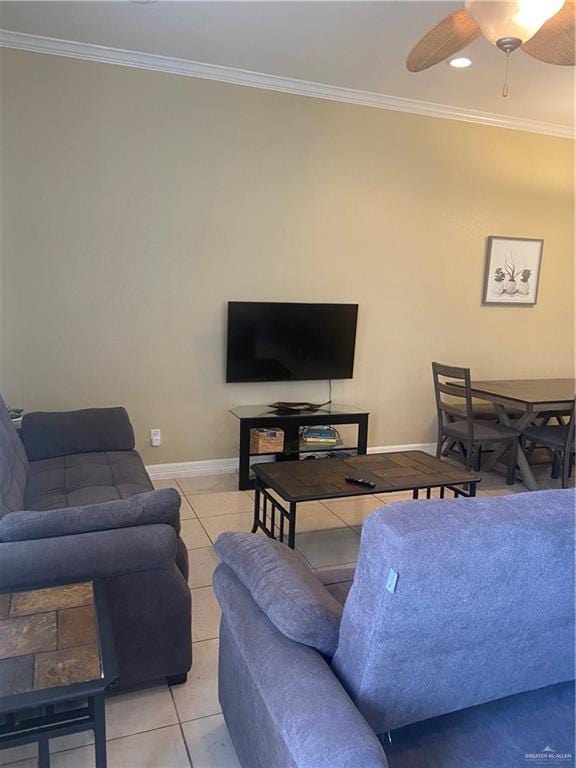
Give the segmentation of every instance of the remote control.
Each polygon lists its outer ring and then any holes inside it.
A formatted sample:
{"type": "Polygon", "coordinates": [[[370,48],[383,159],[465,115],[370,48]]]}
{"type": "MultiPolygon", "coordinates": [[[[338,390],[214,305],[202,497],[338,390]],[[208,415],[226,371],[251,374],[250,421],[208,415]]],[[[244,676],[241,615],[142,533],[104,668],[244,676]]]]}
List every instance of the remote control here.
{"type": "Polygon", "coordinates": [[[376,483],[362,478],[346,477],[345,481],[351,484],[371,488],[375,488],[376,483]]]}

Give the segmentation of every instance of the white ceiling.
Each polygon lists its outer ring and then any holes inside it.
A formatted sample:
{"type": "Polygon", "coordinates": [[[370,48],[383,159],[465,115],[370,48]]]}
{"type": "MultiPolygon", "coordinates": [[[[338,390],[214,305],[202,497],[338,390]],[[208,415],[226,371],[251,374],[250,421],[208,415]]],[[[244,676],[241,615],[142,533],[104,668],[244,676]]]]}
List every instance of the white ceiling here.
{"type": "Polygon", "coordinates": [[[0,4],[0,27],[5,30],[155,54],[417,100],[568,127],[574,127],[574,68],[542,64],[519,51],[511,58],[509,99],[501,99],[500,92],[504,71],[504,56],[481,37],[465,51],[474,64],[466,70],[454,70],[444,63],[419,74],[409,73],[404,66],[405,57],[418,38],[439,20],[463,3],[411,0],[368,2],[299,1],[277,2],[176,2],[165,0],[154,2],[53,2],[46,0],[39,2],[4,2],[0,4]]]}

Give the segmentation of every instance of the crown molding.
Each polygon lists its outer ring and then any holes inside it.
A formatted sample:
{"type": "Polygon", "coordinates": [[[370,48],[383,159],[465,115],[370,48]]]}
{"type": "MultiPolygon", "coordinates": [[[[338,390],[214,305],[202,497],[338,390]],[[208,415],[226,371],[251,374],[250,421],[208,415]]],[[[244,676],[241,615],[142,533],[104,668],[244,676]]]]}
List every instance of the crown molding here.
{"type": "Polygon", "coordinates": [[[326,100],[484,125],[549,135],[563,138],[576,139],[576,132],[570,127],[423,101],[266,74],[257,72],[159,55],[21,33],[0,29],[0,47],[118,65],[216,81],[326,100]]]}

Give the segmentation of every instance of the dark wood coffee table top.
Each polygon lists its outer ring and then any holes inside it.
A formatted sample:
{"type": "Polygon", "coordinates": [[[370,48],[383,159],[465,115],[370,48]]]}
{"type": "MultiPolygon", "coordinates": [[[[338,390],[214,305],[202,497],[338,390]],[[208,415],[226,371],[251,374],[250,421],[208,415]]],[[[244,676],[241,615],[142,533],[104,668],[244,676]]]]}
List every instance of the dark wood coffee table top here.
{"type": "Polygon", "coordinates": [[[421,451],[405,451],[401,452],[363,455],[342,458],[307,460],[259,464],[252,467],[259,481],[272,488],[287,501],[295,502],[430,488],[480,482],[480,477],[421,451]],[[374,488],[366,488],[345,482],[346,476],[361,477],[376,484],[374,488]]]}

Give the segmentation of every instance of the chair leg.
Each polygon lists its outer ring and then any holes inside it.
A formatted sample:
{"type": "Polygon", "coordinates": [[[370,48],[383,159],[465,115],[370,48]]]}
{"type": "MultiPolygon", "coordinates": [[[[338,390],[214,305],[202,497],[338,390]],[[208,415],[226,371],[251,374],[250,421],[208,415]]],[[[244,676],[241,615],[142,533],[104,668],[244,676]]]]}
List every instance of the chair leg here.
{"type": "Polygon", "coordinates": [[[516,478],[516,470],[518,457],[518,453],[519,443],[517,438],[514,438],[511,445],[510,459],[508,464],[507,479],[506,481],[507,485],[514,485],[516,478]]]}
{"type": "Polygon", "coordinates": [[[558,479],[561,474],[561,465],[560,456],[558,451],[553,451],[553,457],[551,471],[551,479],[558,479]]]}

